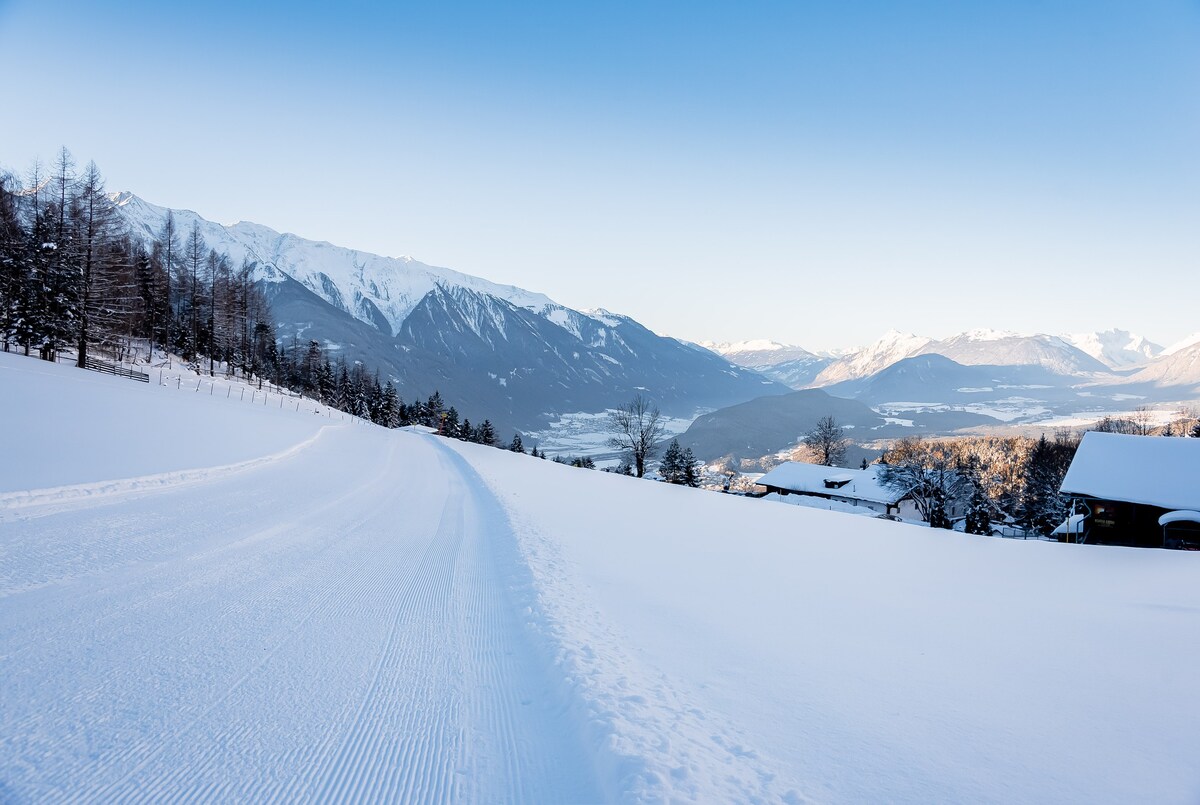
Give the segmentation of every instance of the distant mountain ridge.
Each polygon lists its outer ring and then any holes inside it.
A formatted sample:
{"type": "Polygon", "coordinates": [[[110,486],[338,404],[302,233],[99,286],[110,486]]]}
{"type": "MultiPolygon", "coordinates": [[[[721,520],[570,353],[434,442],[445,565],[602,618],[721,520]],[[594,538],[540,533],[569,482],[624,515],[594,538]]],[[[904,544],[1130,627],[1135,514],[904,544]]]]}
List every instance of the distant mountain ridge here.
{"type": "MultiPolygon", "coordinates": [[[[410,400],[439,390],[469,418],[490,417],[500,429],[536,430],[562,413],[599,412],[625,402],[639,391],[650,397],[666,412],[688,416],[700,407],[717,407],[789,389],[697,346],[655,334],[633,319],[601,310],[586,312],[566,308],[544,295],[404,258],[389,258],[279,232],[255,223],[216,224],[188,210],[172,210],[181,238],[195,225],[211,249],[228,254],[235,265],[248,261],[271,302],[278,335],[285,345],[317,340],[331,353],[376,369],[397,382],[400,393],[410,400]]],[[[126,192],[109,197],[133,235],[152,241],[161,232],[168,210],[126,192]]]]}
{"type": "Polygon", "coordinates": [[[1101,379],[1108,374],[1133,372],[1165,356],[1200,342],[1200,332],[1166,349],[1139,335],[1119,329],[1090,333],[1074,333],[1062,335],[1034,334],[978,329],[941,339],[890,330],[870,345],[838,355],[813,353],[799,346],[764,340],[724,343],[702,342],[704,346],[739,364],[756,370],[793,388],[823,388],[873,375],[907,358],[931,354],[941,355],[963,365],[1038,366],[1059,374],[1084,380],[1101,379]]]}

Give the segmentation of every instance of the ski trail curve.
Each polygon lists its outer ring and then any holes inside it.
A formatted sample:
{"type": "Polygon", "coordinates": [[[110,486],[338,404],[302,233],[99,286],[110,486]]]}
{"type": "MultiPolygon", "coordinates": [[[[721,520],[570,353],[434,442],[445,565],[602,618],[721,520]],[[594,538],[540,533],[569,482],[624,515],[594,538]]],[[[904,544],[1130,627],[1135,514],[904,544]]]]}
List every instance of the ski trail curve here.
{"type": "Polygon", "coordinates": [[[20,801],[123,802],[224,801],[589,802],[605,800],[574,713],[523,612],[522,571],[514,537],[500,507],[464,460],[429,436],[341,428],[289,458],[112,504],[111,498],[6,524],[5,558],[13,563],[0,589],[0,795],[20,801]]]}

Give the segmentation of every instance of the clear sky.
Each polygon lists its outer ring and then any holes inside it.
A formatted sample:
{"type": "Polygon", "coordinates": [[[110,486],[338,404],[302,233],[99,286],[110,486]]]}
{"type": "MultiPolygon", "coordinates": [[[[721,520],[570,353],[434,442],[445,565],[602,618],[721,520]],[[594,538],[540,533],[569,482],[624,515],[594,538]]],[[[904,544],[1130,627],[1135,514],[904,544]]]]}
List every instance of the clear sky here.
{"type": "Polygon", "coordinates": [[[822,349],[866,343],[890,327],[939,337],[973,327],[1057,332],[1122,327],[1168,343],[1200,328],[1200,4],[1199,0],[903,2],[369,3],[0,0],[1,165],[20,171],[66,144],[79,160],[95,159],[113,190],[128,189],[157,204],[190,208],[221,222],[246,221],[387,255],[402,255],[543,292],[567,305],[623,311],[661,332],[695,340],[766,337],[822,349]]]}

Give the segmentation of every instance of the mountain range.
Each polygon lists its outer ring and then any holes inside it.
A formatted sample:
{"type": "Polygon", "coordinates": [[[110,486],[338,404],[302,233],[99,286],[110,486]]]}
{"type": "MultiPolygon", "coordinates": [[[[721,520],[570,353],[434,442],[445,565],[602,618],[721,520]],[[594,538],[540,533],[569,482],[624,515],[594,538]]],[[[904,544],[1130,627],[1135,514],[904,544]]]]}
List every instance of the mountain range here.
{"type": "Polygon", "coordinates": [[[1158,386],[1184,387],[1200,383],[1200,371],[1193,369],[1191,360],[1172,357],[1189,353],[1200,345],[1200,332],[1166,348],[1128,331],[1114,329],[1100,332],[1057,335],[975,330],[940,339],[891,330],[869,346],[848,352],[838,357],[808,352],[800,347],[770,342],[740,342],[733,344],[703,344],[735,363],[746,366],[793,388],[833,388],[842,383],[872,376],[904,360],[921,355],[939,355],[965,366],[1034,366],[1079,383],[1128,383],[1153,382],[1158,386]],[[821,368],[809,375],[790,371],[792,356],[821,368]],[[742,345],[770,344],[770,348],[748,349],[742,345]],[[777,354],[782,360],[771,360],[777,354]]]}
{"type": "MultiPolygon", "coordinates": [[[[285,347],[302,348],[315,339],[332,355],[359,362],[393,380],[404,398],[423,398],[436,389],[474,420],[489,416],[500,429],[538,430],[565,413],[599,413],[643,392],[670,415],[681,416],[815,387],[871,407],[888,422],[869,426],[880,436],[898,426],[935,430],[1028,419],[1042,414],[1104,409],[1105,401],[1194,399],[1200,387],[1200,333],[1166,348],[1123,330],[1057,335],[975,330],[940,339],[892,330],[865,348],[841,353],[823,353],[770,341],[695,344],[656,334],[631,318],[601,310],[573,310],[545,295],[401,257],[385,257],[279,232],[256,223],[217,224],[189,210],[172,210],[181,235],[197,227],[209,247],[249,266],[271,301],[277,335],[285,347]]],[[[127,192],[111,195],[114,208],[134,235],[151,241],[161,233],[168,210],[127,192]]],[[[782,401],[740,408],[747,416],[779,416],[782,401]]]]}
{"type": "MultiPolygon", "coordinates": [[[[764,395],[788,392],[787,387],[728,361],[703,347],[655,334],[631,318],[601,310],[581,311],[568,308],[543,295],[406,258],[388,258],[280,232],[255,223],[217,224],[189,210],[172,210],[181,234],[197,226],[209,249],[228,254],[234,264],[249,263],[271,302],[277,335],[285,346],[316,340],[332,355],[359,362],[393,380],[405,399],[422,398],[437,390],[471,419],[489,418],[501,429],[535,430],[562,413],[598,412],[623,403],[641,391],[668,413],[690,417],[700,408],[713,408],[764,395]]],[[[151,241],[161,233],[168,210],[124,191],[111,196],[116,211],[134,235],[151,241]]]]}

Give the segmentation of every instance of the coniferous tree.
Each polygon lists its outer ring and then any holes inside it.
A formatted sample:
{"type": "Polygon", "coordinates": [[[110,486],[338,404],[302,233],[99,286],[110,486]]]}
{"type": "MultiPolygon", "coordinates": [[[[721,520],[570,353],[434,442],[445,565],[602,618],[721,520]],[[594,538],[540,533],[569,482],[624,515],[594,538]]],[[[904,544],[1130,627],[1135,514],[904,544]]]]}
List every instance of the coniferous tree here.
{"type": "Polygon", "coordinates": [[[964,529],[966,533],[981,535],[991,535],[991,523],[992,505],[983,484],[972,477],[970,497],[968,498],[964,529]]]}
{"type": "Polygon", "coordinates": [[[514,435],[508,447],[510,451],[523,454],[526,452],[521,439],[521,435],[518,431],[514,435]]]}
{"type": "Polygon", "coordinates": [[[497,435],[495,429],[490,420],[485,419],[483,423],[480,425],[476,435],[476,441],[481,444],[495,446],[497,442],[497,435]]]}
{"type": "Polygon", "coordinates": [[[1059,491],[1066,469],[1070,462],[1069,457],[1064,461],[1064,450],[1062,445],[1049,442],[1043,434],[1029,455],[1024,472],[1024,488],[1018,511],[1018,519],[1022,526],[1035,533],[1047,535],[1066,518],[1067,506],[1059,491]]]}
{"type": "Polygon", "coordinates": [[[459,438],[461,429],[458,410],[453,406],[450,406],[443,419],[442,434],[449,438],[459,438]]]}
{"type": "Polygon", "coordinates": [[[658,468],[658,474],[668,483],[681,483],[683,479],[683,471],[682,462],[683,452],[678,440],[674,439],[664,452],[658,468]]]}
{"type": "Polygon", "coordinates": [[[690,447],[683,450],[680,460],[681,470],[681,483],[686,486],[693,487],[698,487],[700,483],[699,463],[690,447]]]}
{"type": "Polygon", "coordinates": [[[399,399],[393,382],[389,379],[385,384],[382,397],[381,416],[381,420],[380,424],[389,428],[395,428],[399,426],[400,419],[399,414],[399,399]]]}

